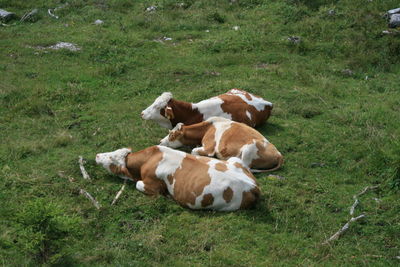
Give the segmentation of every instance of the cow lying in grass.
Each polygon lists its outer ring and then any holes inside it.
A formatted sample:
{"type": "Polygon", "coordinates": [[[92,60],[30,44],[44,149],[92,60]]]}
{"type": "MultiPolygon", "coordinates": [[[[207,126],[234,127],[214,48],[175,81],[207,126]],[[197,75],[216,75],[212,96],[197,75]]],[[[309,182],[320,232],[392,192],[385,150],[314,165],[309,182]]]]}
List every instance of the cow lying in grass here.
{"type": "MultiPolygon", "coordinates": [[[[272,144],[262,135],[254,129],[242,123],[235,122],[221,117],[212,117],[203,122],[187,126],[180,123],[164,138],[161,140],[160,145],[176,148],[186,145],[192,146],[203,145],[192,150],[192,154],[204,156],[213,156],[225,160],[231,157],[239,157],[248,168],[265,169],[261,171],[272,171],[280,168],[283,162],[283,157],[273,144],[272,144]]],[[[258,172],[262,170],[250,170],[253,172],[258,172]]]]}
{"type": "Polygon", "coordinates": [[[240,159],[235,158],[225,161],[192,155],[163,146],[153,146],[137,152],[133,152],[126,148],[107,153],[96,154],[96,163],[100,164],[112,173],[118,175],[122,178],[137,181],[136,188],[147,195],[171,195],[174,200],[181,205],[193,209],[208,209],[226,211],[249,208],[255,204],[259,197],[260,192],[254,177],[242,164],[240,159]]]}
{"type": "Polygon", "coordinates": [[[144,120],[153,120],[163,127],[171,129],[178,123],[183,123],[189,125],[201,122],[211,117],[215,116],[224,117],[236,121],[244,123],[252,127],[262,124],[269,118],[273,105],[269,102],[259,97],[242,90],[236,89],[232,89],[226,93],[197,103],[190,103],[176,100],[172,98],[172,94],[168,92],[164,93],[156,99],[152,105],[142,111],[141,115],[144,120]]]}

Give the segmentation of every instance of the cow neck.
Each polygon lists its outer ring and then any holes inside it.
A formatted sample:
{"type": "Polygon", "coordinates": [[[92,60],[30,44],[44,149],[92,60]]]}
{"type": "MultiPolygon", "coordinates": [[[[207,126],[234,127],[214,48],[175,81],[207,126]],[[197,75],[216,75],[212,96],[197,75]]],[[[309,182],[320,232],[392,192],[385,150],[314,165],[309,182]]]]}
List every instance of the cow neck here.
{"type": "Polygon", "coordinates": [[[140,178],[140,172],[142,165],[149,161],[149,160],[155,153],[159,152],[159,150],[156,145],[143,150],[135,152],[133,152],[127,155],[126,160],[126,165],[130,173],[134,175],[135,178],[140,178]]]}
{"type": "Polygon", "coordinates": [[[212,124],[206,121],[203,122],[191,125],[185,126],[182,128],[184,139],[188,140],[192,144],[200,144],[204,136],[212,124]]]}
{"type": "Polygon", "coordinates": [[[198,117],[200,113],[199,113],[197,109],[193,109],[192,107],[192,103],[171,99],[168,103],[167,107],[168,106],[172,108],[174,114],[174,118],[171,121],[173,128],[177,123],[182,122],[186,124],[188,120],[189,120],[195,117],[198,117]]]}

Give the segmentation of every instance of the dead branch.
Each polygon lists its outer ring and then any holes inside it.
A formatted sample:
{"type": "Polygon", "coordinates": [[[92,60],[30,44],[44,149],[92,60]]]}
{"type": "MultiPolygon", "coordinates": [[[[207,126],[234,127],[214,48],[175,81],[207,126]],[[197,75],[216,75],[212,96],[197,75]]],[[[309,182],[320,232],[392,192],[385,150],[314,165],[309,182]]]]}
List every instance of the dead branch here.
{"type": "Polygon", "coordinates": [[[89,175],[85,169],[83,165],[84,163],[83,157],[81,156],[79,156],[79,163],[81,172],[84,179],[89,180],[90,180],[90,176],[89,175]]]}
{"type": "Polygon", "coordinates": [[[117,193],[114,199],[111,204],[112,205],[114,205],[121,195],[125,188],[126,184],[126,180],[125,180],[123,185],[119,191],[117,193]]]}
{"type": "Polygon", "coordinates": [[[354,222],[360,219],[365,217],[365,215],[363,214],[357,217],[353,217],[338,231],[328,239],[321,244],[324,245],[325,245],[332,241],[336,240],[346,231],[347,231],[350,225],[350,223],[354,222]]]}
{"type": "MultiPolygon", "coordinates": [[[[85,190],[81,188],[79,188],[79,192],[91,201],[94,206],[98,209],[102,208],[101,207],[101,206],[95,198],[91,196],[92,195],[85,190]]],[[[59,171],[58,174],[61,178],[66,178],[70,181],[68,182],[74,183],[75,179],[69,176],[66,176],[63,171],[59,171]]]]}
{"type": "Polygon", "coordinates": [[[367,192],[368,190],[372,190],[377,188],[379,186],[368,186],[366,187],[359,193],[353,196],[354,201],[355,200],[353,204],[350,209],[350,215],[353,216],[355,209],[359,203],[358,197],[359,197],[367,192]]]}
{"type": "Polygon", "coordinates": [[[378,188],[378,186],[366,186],[360,193],[353,195],[354,202],[352,206],[350,208],[350,212],[349,212],[352,217],[349,220],[343,227],[328,239],[323,242],[322,245],[325,245],[332,241],[337,240],[344,232],[348,230],[350,223],[357,221],[367,216],[365,214],[361,214],[361,215],[357,217],[353,217],[353,216],[355,209],[360,202],[357,198],[364,194],[369,190],[372,190],[378,188]]]}
{"type": "Polygon", "coordinates": [[[99,209],[101,208],[100,204],[89,194],[91,193],[89,193],[83,189],[80,189],[80,194],[84,195],[85,197],[89,199],[96,208],[99,209]]]}

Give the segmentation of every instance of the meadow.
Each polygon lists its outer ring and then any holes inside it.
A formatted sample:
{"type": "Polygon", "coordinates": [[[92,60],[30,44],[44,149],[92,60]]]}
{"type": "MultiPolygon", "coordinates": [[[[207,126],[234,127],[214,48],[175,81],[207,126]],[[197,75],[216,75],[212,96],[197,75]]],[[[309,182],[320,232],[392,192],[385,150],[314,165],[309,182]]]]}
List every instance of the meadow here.
{"type": "Polygon", "coordinates": [[[3,266],[67,265],[82,266],[291,266],[295,265],[318,266],[358,265],[375,266],[398,266],[400,258],[400,35],[381,33],[389,28],[383,15],[387,10],[399,7],[399,2],[392,0],[235,0],[179,0],[66,0],[0,0],[0,8],[22,15],[34,8],[39,8],[39,20],[32,22],[10,21],[0,27],[0,261],[3,266]],[[272,115],[266,124],[258,128],[285,156],[284,168],[271,173],[285,178],[280,179],[265,173],[256,175],[263,196],[255,209],[228,213],[189,210],[179,206],[169,198],[149,198],[137,191],[130,182],[116,205],[110,203],[124,182],[94,163],[95,154],[129,146],[136,151],[156,144],[169,132],[154,123],[142,120],[139,113],[164,91],[172,92],[176,99],[195,102],[226,92],[232,88],[240,88],[261,96],[275,104],[272,115]],[[367,186],[377,187],[361,196],[354,215],[366,214],[365,218],[352,224],[347,232],[337,240],[325,245],[321,244],[347,222],[354,195],[367,186]],[[71,42],[80,47],[79,51],[42,49],[58,42],[71,42]],[[79,154],[86,159],[86,167],[92,179],[88,181],[82,178],[78,163],[79,154]],[[80,187],[92,194],[102,206],[98,211],[88,199],[79,194],[80,187]],[[50,17],[46,11],[68,2],[66,6],[54,12],[59,18],[50,17]],[[299,42],[287,40],[292,36],[300,37],[299,42]],[[149,6],[156,6],[156,11],[145,11],[149,6]],[[98,19],[105,21],[100,26],[93,23],[98,19]]]}

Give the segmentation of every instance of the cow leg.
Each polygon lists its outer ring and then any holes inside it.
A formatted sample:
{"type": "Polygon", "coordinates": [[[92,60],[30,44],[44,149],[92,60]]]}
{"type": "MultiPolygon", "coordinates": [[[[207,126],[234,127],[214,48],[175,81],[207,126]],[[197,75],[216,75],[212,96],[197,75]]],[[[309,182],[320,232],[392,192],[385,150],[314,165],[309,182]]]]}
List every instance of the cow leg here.
{"type": "Polygon", "coordinates": [[[154,196],[161,195],[159,194],[166,195],[167,191],[166,186],[164,182],[160,180],[152,178],[147,178],[147,177],[142,180],[137,182],[136,185],[136,189],[147,195],[154,196]]]}
{"type": "Polygon", "coordinates": [[[193,155],[203,156],[207,156],[211,157],[214,156],[215,152],[213,151],[208,151],[202,147],[196,147],[198,148],[194,148],[191,153],[193,155]]]}

